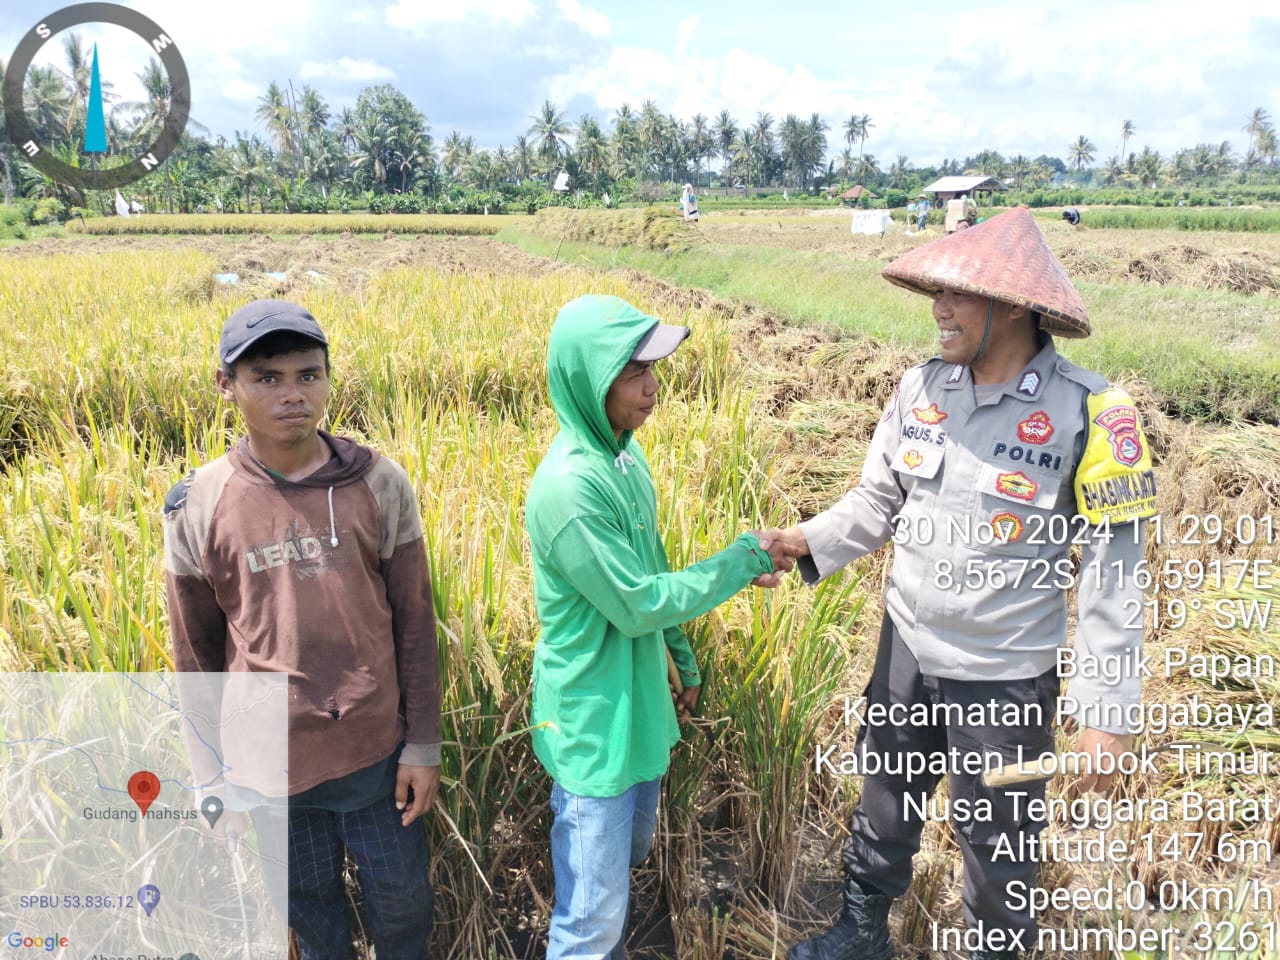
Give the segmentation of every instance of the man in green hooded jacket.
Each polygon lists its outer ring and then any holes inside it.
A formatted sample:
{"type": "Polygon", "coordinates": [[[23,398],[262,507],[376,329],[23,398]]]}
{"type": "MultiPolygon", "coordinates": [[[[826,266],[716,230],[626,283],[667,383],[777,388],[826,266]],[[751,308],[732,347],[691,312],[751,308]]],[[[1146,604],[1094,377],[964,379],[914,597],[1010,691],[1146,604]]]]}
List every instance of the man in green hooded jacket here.
{"type": "Polygon", "coordinates": [[[533,665],[533,746],[552,779],[552,854],[556,889],[547,960],[623,958],[630,868],[643,860],[653,839],[660,781],[679,736],[676,708],[693,708],[702,682],[695,657],[679,624],[709,611],[751,583],[771,586],[793,563],[795,549],[765,534],[746,533],[706,560],[672,574],[658,528],[655,492],[647,461],[632,435],[654,409],[659,394],[652,363],[671,354],[691,331],[662,323],[616,297],[588,295],[563,307],[550,334],[547,375],[560,430],[532,479],[526,512],[534,562],[536,607],[542,627],[533,665]],[[677,667],[684,691],[674,703],[667,677],[668,652],[677,667]]]}

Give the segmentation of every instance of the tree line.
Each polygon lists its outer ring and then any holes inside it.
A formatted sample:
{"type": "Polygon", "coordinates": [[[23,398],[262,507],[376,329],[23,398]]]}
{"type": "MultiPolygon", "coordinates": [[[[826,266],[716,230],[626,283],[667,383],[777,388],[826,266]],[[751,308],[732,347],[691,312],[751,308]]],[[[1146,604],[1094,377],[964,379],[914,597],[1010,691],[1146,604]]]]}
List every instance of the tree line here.
{"type": "MultiPolygon", "coordinates": [[[[316,88],[272,82],[259,99],[254,116],[266,134],[236,131],[233,139],[214,137],[194,119],[163,168],[132,188],[170,209],[319,210],[366,206],[376,210],[468,209],[537,206],[556,200],[553,184],[563,170],[576,201],[650,199],[667,196],[675,184],[786,188],[804,193],[858,182],[879,191],[912,192],[939,175],[980,174],[999,177],[1020,192],[1062,183],[1140,189],[1277,179],[1277,137],[1268,112],[1259,106],[1246,119],[1247,147],[1240,155],[1229,141],[1198,144],[1166,156],[1148,146],[1131,153],[1127,149],[1138,128],[1130,119],[1121,125],[1118,151],[1095,167],[1098,148],[1083,134],[1067,146],[1065,157],[1005,156],[993,149],[919,168],[901,153],[886,165],[864,149],[876,125],[870,115],[854,113],[832,130],[820,114],[776,116],[763,111],[746,121],[726,111],[680,119],[646,98],[637,108],[623,103],[606,122],[586,113],[573,122],[549,99],[530,117],[528,129],[497,149],[478,148],[473,137],[453,129],[438,141],[424,113],[391,84],[364,88],[353,105],[334,111],[316,88]]],[[[62,65],[31,67],[25,85],[26,115],[42,144],[65,162],[78,164],[88,108],[91,53],[76,34],[64,36],[62,65]]],[[[109,157],[131,156],[153,140],[167,118],[173,96],[161,66],[153,59],[140,76],[145,100],[122,103],[104,83],[109,157]]],[[[55,197],[67,205],[90,205],[76,190],[51,182],[4,135],[0,155],[5,197],[55,197]]]]}

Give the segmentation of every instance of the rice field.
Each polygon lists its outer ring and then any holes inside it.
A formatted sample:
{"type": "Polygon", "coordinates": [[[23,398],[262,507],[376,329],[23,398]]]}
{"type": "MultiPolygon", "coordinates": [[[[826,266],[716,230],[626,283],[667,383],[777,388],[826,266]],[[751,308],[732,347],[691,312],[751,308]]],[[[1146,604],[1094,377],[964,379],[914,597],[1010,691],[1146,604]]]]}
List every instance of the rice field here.
{"type": "MultiPolygon", "coordinates": [[[[898,376],[920,353],[853,335],[791,325],[775,314],[628,274],[548,265],[538,272],[513,249],[508,270],[494,244],[484,270],[447,270],[389,261],[341,283],[299,283],[279,292],[307,305],[330,334],[334,372],[328,428],[365,440],[406,467],[419,498],[430,556],[445,682],[444,787],[429,822],[437,903],[433,953],[454,958],[539,956],[550,910],[548,783],[527,744],[529,677],[537,627],[521,508],[532,472],[556,428],[543,381],[546,334],[560,305],[585,291],[616,294],[696,332],[663,367],[663,403],[639,436],[653,465],[664,534],[675,569],[707,555],[749,527],[792,521],[828,505],[856,480],[867,441],[898,376]]],[[[232,251],[174,241],[136,249],[88,238],[5,257],[0,267],[0,311],[23,320],[0,328],[0,670],[169,670],[159,511],[164,492],[191,467],[221,455],[237,433],[236,415],[213,391],[214,351],[222,319],[264,289],[214,283],[232,251]]],[[[848,746],[842,702],[860,693],[870,671],[888,553],[882,551],[811,592],[792,579],[775,592],[748,591],[689,626],[706,675],[700,719],[674,753],[653,857],[636,875],[638,921],[655,942],[636,956],[766,958],[825,925],[835,910],[836,853],[859,783],[816,768],[816,749],[848,746]]],[[[1280,549],[1241,528],[1239,517],[1280,519],[1280,427],[1192,425],[1164,414],[1162,397],[1131,381],[1150,428],[1165,523],[1184,534],[1148,545],[1151,568],[1187,575],[1160,593],[1148,618],[1148,652],[1280,654],[1280,612],[1263,626],[1225,628],[1213,618],[1214,605],[1268,601],[1267,589],[1205,578],[1213,562],[1275,559],[1280,549]],[[1189,537],[1182,517],[1229,517],[1226,535],[1189,537]]],[[[1107,871],[1156,903],[1170,882],[1201,890],[1250,881],[1279,892],[1280,820],[1243,815],[1195,831],[1184,821],[1138,820],[1119,829],[1133,855],[1104,869],[1059,861],[1044,867],[1047,890],[1101,884],[1107,871]]],[[[928,826],[914,886],[893,917],[904,955],[930,956],[930,929],[960,924],[957,851],[948,824],[928,826]]],[[[1256,775],[1186,774],[1172,750],[1121,789],[1135,800],[1280,796],[1280,767],[1256,775]]],[[[1262,924],[1273,918],[1247,904],[1228,910],[1183,899],[1158,909],[1048,910],[1046,927],[1173,925],[1193,937],[1197,923],[1262,924]]],[[[1280,683],[1263,678],[1204,678],[1185,665],[1148,683],[1146,700],[1280,707],[1280,683]]],[[[1192,737],[1238,755],[1280,748],[1276,727],[1255,721],[1148,734],[1152,748],[1192,737]]],[[[1107,952],[1061,949],[1044,955],[1101,960],[1107,952]]],[[[1068,838],[1083,829],[1064,819],[1051,832],[1068,838]]],[[[1063,796],[1068,778],[1058,777],[1050,794],[1063,796]]],[[[1202,955],[1226,957],[1225,940],[1202,955]]],[[[1267,957],[1260,947],[1231,956],[1267,957]]]]}
{"type": "Polygon", "coordinates": [[[507,217],[459,214],[442,215],[424,214],[220,214],[144,214],[128,218],[114,217],[69,220],[65,227],[73,234],[98,235],[140,235],[303,234],[386,233],[470,235],[489,235],[497,232],[504,221],[527,219],[522,215],[507,217]]]}

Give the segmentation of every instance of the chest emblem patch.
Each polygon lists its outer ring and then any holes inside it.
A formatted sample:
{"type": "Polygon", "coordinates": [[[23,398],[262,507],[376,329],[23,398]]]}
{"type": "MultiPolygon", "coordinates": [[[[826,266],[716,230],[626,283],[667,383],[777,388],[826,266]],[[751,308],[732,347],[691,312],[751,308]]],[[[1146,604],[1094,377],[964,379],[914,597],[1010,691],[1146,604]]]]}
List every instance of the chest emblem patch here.
{"type": "Polygon", "coordinates": [[[948,415],[938,409],[936,401],[926,408],[912,408],[912,412],[915,418],[920,422],[924,424],[934,425],[939,423],[946,419],[948,415]]]}
{"type": "Polygon", "coordinates": [[[1109,432],[1113,455],[1118,462],[1127,466],[1134,466],[1143,456],[1142,436],[1138,428],[1136,409],[1131,406],[1122,404],[1109,407],[1095,418],[1095,422],[1109,432]]]}
{"type": "Polygon", "coordinates": [[[1017,541],[1023,532],[1023,524],[1021,519],[1013,513],[1007,512],[1002,512],[997,514],[992,518],[991,523],[994,533],[1002,543],[1011,543],[1017,541]]]}
{"type": "Polygon", "coordinates": [[[1002,473],[997,476],[996,489],[1002,493],[1020,500],[1032,501],[1040,485],[1020,471],[1011,473],[1002,473]]]}
{"type": "Polygon", "coordinates": [[[1037,411],[1017,425],[1018,438],[1025,443],[1040,445],[1046,443],[1052,436],[1054,430],[1046,411],[1037,411]]]}

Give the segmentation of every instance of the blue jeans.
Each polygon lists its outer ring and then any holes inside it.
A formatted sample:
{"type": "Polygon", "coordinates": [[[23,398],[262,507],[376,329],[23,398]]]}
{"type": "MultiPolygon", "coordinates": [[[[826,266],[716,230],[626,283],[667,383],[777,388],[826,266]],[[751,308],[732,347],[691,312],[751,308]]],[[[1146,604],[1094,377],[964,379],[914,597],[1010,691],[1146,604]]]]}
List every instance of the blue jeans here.
{"type": "Polygon", "coordinates": [[[289,923],[296,933],[303,960],[349,960],[353,956],[351,928],[342,874],[344,846],[356,864],[369,924],[369,936],[380,960],[427,960],[432,921],[433,893],[427,876],[428,855],[424,825],[421,820],[403,828],[393,794],[365,808],[345,814],[315,809],[294,809],[289,811],[288,902],[289,923]]]}
{"type": "Polygon", "coordinates": [[[555,819],[551,831],[551,848],[555,882],[555,900],[550,929],[547,960],[622,960],[625,956],[624,946],[629,902],[630,868],[641,864],[650,849],[656,825],[660,779],[636,784],[619,796],[605,798],[578,796],[553,783],[550,806],[555,819]]]}

